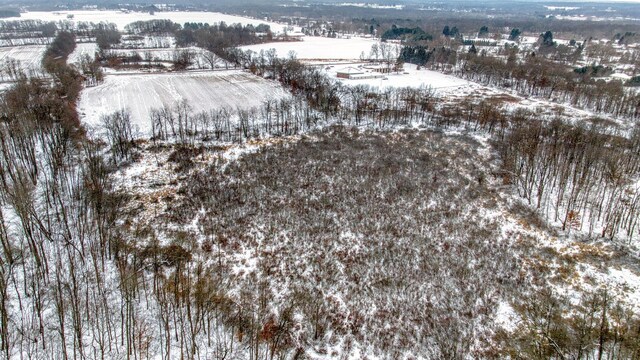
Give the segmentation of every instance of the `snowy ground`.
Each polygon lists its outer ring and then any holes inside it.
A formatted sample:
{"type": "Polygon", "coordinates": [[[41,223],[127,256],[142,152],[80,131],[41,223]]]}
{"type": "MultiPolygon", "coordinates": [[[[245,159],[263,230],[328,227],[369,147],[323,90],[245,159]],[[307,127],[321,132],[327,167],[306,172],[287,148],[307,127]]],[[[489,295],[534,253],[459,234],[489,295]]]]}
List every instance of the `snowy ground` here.
{"type": "MultiPolygon", "coordinates": [[[[46,50],[46,46],[40,45],[30,45],[26,46],[6,47],[0,47],[0,64],[4,66],[4,63],[12,59],[19,61],[21,69],[27,72],[34,71],[39,71],[42,69],[41,64],[42,58],[46,50]]],[[[0,71],[2,77],[5,77],[5,70],[0,71]]]]}
{"type": "Polygon", "coordinates": [[[370,72],[375,75],[371,70],[367,69],[371,64],[360,63],[340,64],[325,63],[322,67],[329,76],[349,86],[367,85],[384,90],[390,88],[412,87],[416,88],[425,87],[433,89],[435,95],[453,104],[457,101],[468,97],[479,100],[491,100],[501,103],[504,108],[515,110],[519,108],[534,111],[541,115],[550,118],[558,116],[569,122],[576,122],[587,119],[597,117],[610,120],[627,129],[634,124],[603,114],[595,114],[594,112],[577,108],[567,103],[559,103],[546,99],[520,96],[516,91],[512,89],[487,86],[436,71],[427,70],[423,68],[418,70],[416,65],[405,63],[403,71],[382,75],[376,74],[380,77],[369,79],[347,79],[337,78],[337,72],[347,69],[357,69],[366,74],[370,72]]]}
{"type": "Polygon", "coordinates": [[[13,85],[10,83],[0,83],[0,93],[1,93],[5,91],[11,87],[13,85]]]}
{"type": "MultiPolygon", "coordinates": [[[[367,85],[377,87],[383,90],[387,88],[416,87],[430,87],[435,90],[438,95],[461,94],[468,94],[475,90],[482,89],[481,85],[449,75],[434,71],[422,69],[417,71],[417,66],[410,64],[405,64],[403,71],[396,73],[385,74],[383,77],[371,79],[340,79],[344,84],[353,86],[360,85],[367,85]]],[[[324,68],[330,77],[337,78],[336,73],[348,67],[355,67],[366,73],[372,71],[367,69],[368,64],[360,64],[358,65],[338,65],[324,68]]]]}
{"type": "Polygon", "coordinates": [[[84,55],[88,55],[92,60],[94,57],[96,52],[98,52],[98,47],[96,43],[77,43],[75,49],[70,55],[68,59],[68,64],[79,64],[81,60],[84,55]]]}
{"type": "Polygon", "coordinates": [[[15,20],[25,20],[64,21],[68,20],[76,22],[83,21],[97,23],[103,22],[108,23],[115,23],[120,31],[124,30],[125,26],[136,21],[143,21],[161,19],[167,19],[182,25],[186,22],[199,22],[212,24],[222,22],[229,24],[239,23],[245,25],[251,24],[256,25],[263,23],[271,26],[271,30],[276,33],[283,32],[285,25],[263,20],[243,17],[212,12],[156,12],[154,16],[143,12],[134,12],[126,13],[118,11],[99,11],[71,11],[49,12],[30,12],[22,13],[20,17],[15,17],[3,19],[8,21],[15,20]],[[72,15],[72,19],[67,18],[72,15]]]}
{"type": "Polygon", "coordinates": [[[216,108],[227,107],[234,109],[239,107],[244,109],[259,106],[266,99],[285,97],[286,93],[278,84],[240,71],[222,71],[220,72],[203,72],[148,74],[109,75],[103,84],[85,89],[82,93],[78,109],[84,122],[91,127],[99,126],[101,116],[126,108],[131,112],[132,120],[142,136],[150,134],[149,110],[165,105],[170,106],[181,100],[187,100],[195,113],[216,108]]]}
{"type": "Polygon", "coordinates": [[[36,45],[46,45],[50,44],[53,39],[52,37],[40,38],[14,38],[8,37],[10,38],[4,38],[0,39],[0,47],[11,47],[15,46],[36,45]]]}
{"type": "Polygon", "coordinates": [[[359,59],[363,51],[367,57],[369,55],[373,44],[378,44],[379,41],[368,38],[355,37],[348,39],[304,36],[302,41],[290,42],[270,43],[246,46],[241,48],[244,50],[251,50],[257,52],[264,50],[275,49],[279,57],[287,57],[290,51],[295,52],[297,58],[303,60],[312,60],[316,59],[323,60],[355,60],[359,59]]]}

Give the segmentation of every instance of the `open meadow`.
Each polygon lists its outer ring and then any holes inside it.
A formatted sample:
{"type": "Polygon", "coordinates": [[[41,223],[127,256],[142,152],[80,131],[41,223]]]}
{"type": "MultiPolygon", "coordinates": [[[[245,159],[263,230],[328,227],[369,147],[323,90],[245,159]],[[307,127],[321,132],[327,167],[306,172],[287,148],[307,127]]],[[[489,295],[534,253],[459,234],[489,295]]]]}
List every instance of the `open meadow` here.
{"type": "Polygon", "coordinates": [[[86,88],[83,92],[78,106],[78,110],[85,124],[92,127],[99,127],[101,123],[101,116],[125,109],[131,113],[132,122],[138,129],[142,137],[147,137],[151,128],[150,111],[164,106],[171,107],[180,101],[187,101],[194,113],[222,108],[237,109],[246,109],[259,106],[267,99],[276,99],[288,96],[277,83],[240,71],[230,71],[147,74],[120,74],[108,75],[104,83],[94,87],[86,88]]]}

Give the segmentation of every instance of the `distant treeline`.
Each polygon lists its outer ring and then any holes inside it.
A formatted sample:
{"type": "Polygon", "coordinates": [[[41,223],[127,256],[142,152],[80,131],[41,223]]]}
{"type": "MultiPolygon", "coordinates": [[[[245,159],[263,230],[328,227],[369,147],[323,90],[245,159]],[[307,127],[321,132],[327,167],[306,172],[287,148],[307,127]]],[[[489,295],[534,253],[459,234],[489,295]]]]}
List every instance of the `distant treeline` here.
{"type": "Polygon", "coordinates": [[[227,24],[223,22],[213,24],[203,23],[186,23],[182,26],[169,20],[152,20],[148,21],[138,21],[126,26],[125,31],[131,34],[140,35],[165,35],[169,34],[175,37],[177,46],[182,47],[195,45],[213,52],[219,56],[224,56],[225,50],[233,47],[260,43],[273,40],[273,35],[270,29],[269,25],[263,24],[256,26],[250,24],[245,26],[238,24],[227,24]]]}
{"type": "Polygon", "coordinates": [[[20,11],[15,9],[0,9],[0,18],[19,17],[20,15],[20,11]]]}
{"type": "Polygon", "coordinates": [[[19,37],[53,37],[57,29],[55,22],[48,22],[40,20],[15,20],[13,21],[0,21],[0,32],[4,38],[10,37],[14,34],[20,34],[19,37]]]}
{"type": "Polygon", "coordinates": [[[95,37],[97,32],[106,30],[117,31],[117,26],[112,23],[106,23],[102,22],[98,23],[88,22],[82,21],[74,22],[66,20],[54,22],[38,20],[26,19],[24,20],[0,21],[0,33],[2,38],[26,38],[49,37],[54,37],[57,31],[63,31],[71,33],[77,36],[86,37],[95,37]]]}
{"type": "Polygon", "coordinates": [[[224,49],[239,46],[261,43],[273,38],[271,31],[268,25],[263,24],[256,27],[249,25],[243,26],[239,24],[228,25],[223,22],[215,25],[204,24],[188,23],[179,31],[175,33],[176,41],[176,45],[181,46],[196,45],[219,54],[224,49]]]}
{"type": "Polygon", "coordinates": [[[394,24],[390,29],[384,32],[381,37],[382,40],[391,40],[393,39],[415,41],[432,40],[433,36],[425,32],[419,27],[410,28],[398,27],[394,24]]]}
{"type": "Polygon", "coordinates": [[[180,25],[169,20],[163,19],[157,19],[159,20],[137,21],[132,23],[125,26],[124,31],[131,34],[144,35],[156,35],[173,34],[181,29],[180,25]]]}

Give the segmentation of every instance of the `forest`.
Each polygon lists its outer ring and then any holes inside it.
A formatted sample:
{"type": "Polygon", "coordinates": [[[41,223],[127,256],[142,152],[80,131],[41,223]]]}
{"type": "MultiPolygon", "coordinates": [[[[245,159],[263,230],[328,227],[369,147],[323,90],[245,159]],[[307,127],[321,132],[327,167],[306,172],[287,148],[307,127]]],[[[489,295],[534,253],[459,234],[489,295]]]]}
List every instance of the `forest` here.
{"type": "MultiPolygon", "coordinates": [[[[132,23],[126,31],[138,36],[171,32],[180,46],[198,45],[240,68],[280,84],[290,95],[250,109],[222,107],[198,113],[184,100],[150,110],[151,137],[137,137],[127,108],[101,117],[101,137],[84,128],[77,107],[87,77],[103,78],[98,66],[105,58],[87,59],[79,69],[67,63],[80,36],[95,36],[103,55],[122,38],[110,25],[55,32],[41,61],[47,76],[31,77],[16,71],[15,83],[0,96],[0,346],[4,358],[79,359],[276,359],[353,356],[358,357],[445,359],[640,359],[640,317],[635,306],[617,289],[597,285],[596,280],[580,285],[576,267],[611,267],[638,262],[633,250],[639,237],[640,124],[626,128],[598,116],[575,122],[543,116],[534,109],[513,109],[492,98],[468,97],[458,102],[441,97],[433,88],[376,88],[365,85],[349,86],[330,78],[321,68],[270,52],[243,51],[237,46],[265,41],[269,27],[153,21],[132,23]],[[547,239],[566,239],[580,233],[582,252],[563,253],[547,239]],[[497,324],[503,308],[512,308],[520,322],[511,330],[497,324]]],[[[601,83],[595,78],[603,69],[595,66],[568,72],[544,56],[529,56],[522,62],[427,45],[406,44],[395,61],[451,70],[461,77],[539,97],[560,99],[599,114],[635,121],[639,115],[640,99],[617,83],[601,83]]],[[[425,42],[424,31],[397,27],[391,34],[425,42]]],[[[28,31],[46,31],[45,23],[33,22],[28,31]]],[[[18,23],[5,25],[8,31],[25,30],[18,23]]]]}

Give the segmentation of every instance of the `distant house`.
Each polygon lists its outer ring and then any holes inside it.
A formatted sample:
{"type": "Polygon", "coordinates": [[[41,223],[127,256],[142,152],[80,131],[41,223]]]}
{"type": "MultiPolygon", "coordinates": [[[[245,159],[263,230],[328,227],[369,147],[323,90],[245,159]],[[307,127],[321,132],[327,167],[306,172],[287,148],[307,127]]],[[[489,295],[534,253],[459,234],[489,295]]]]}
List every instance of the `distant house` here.
{"type": "Polygon", "coordinates": [[[347,79],[351,79],[358,76],[359,75],[364,75],[363,71],[357,68],[351,67],[347,67],[349,68],[342,69],[337,72],[337,77],[340,78],[347,79]]]}

